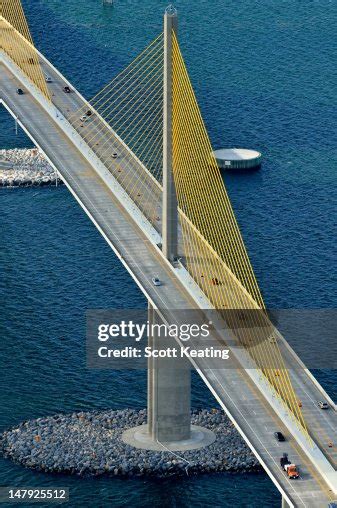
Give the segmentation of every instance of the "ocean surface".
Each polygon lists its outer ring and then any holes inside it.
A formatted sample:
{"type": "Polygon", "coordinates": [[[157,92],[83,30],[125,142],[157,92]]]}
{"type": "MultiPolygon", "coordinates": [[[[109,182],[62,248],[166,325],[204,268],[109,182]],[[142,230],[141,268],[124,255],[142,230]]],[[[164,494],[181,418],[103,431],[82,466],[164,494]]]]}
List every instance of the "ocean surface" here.
{"type": "MultiPolygon", "coordinates": [[[[271,308],[337,308],[336,237],[337,158],[336,139],[337,109],[336,93],[337,85],[336,56],[337,0],[226,0],[181,0],[176,2],[179,12],[181,45],[214,148],[238,146],[261,150],[264,157],[262,170],[249,174],[226,174],[225,180],[247,247],[267,304],[271,308]]],[[[0,431],[25,419],[66,411],[103,408],[144,407],[146,403],[146,378],[144,372],[110,372],[90,371],[85,368],[85,310],[89,308],[143,308],[146,304],[145,299],[104,241],[66,189],[60,188],[0,189],[1,238],[0,249],[0,305],[0,431]]],[[[116,0],[113,8],[103,7],[100,0],[23,0],[36,45],[86,97],[90,98],[162,31],[162,15],[166,2],[155,0],[116,0]]],[[[215,475],[164,481],[72,478],[35,473],[0,458],[0,486],[70,486],[71,506],[92,507],[124,506],[199,507],[279,507],[281,498],[266,475],[215,475]]],[[[32,145],[22,132],[15,136],[14,123],[2,109],[0,115],[0,148],[24,147],[32,145]]],[[[213,407],[217,403],[196,375],[193,380],[193,407],[213,407]]],[[[320,370],[316,374],[331,396],[337,398],[337,372],[320,370]]]]}

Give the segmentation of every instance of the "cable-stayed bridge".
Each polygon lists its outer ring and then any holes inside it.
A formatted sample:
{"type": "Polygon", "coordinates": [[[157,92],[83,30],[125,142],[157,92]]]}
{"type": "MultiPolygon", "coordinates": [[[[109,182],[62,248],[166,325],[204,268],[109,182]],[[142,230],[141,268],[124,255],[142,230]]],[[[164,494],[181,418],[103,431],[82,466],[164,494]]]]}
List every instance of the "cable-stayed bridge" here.
{"type": "MultiPolygon", "coordinates": [[[[223,367],[210,359],[194,358],[193,365],[234,423],[282,494],[284,504],[291,506],[328,506],[328,501],[337,497],[336,407],[278,332],[271,324],[210,144],[179,45],[176,10],[168,7],[164,19],[164,31],[125,69],[88,103],[35,47],[19,0],[2,0],[0,21],[1,39],[1,101],[57,170],[74,196],[111,246],[148,299],[150,319],[177,322],[183,318],[175,309],[198,310],[218,321],[213,339],[225,349],[229,345],[232,354],[223,367]],[[300,480],[290,480],[280,468],[279,459],[285,451],[300,470],[300,480]],[[315,403],[322,398],[331,404],[330,411],[322,412],[315,403]],[[281,445],[274,440],[273,432],[278,430],[285,434],[287,441],[281,445]],[[164,283],[156,288],[150,279],[155,275],[164,283]],[[23,88],[25,94],[17,95],[16,88],[23,88]],[[71,93],[63,92],[69,86],[71,93]]],[[[152,360],[148,370],[149,423],[147,429],[132,431],[126,438],[137,446],[177,450],[207,445],[213,437],[204,430],[190,428],[190,371],[174,363],[159,364],[152,360]]],[[[195,339],[193,345],[202,348],[201,339],[195,339]]]]}

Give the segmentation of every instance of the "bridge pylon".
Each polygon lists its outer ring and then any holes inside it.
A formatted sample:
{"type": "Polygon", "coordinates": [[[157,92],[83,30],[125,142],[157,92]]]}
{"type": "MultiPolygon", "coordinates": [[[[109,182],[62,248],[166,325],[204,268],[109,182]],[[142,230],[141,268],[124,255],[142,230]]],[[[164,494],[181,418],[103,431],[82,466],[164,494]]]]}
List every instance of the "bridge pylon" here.
{"type": "Polygon", "coordinates": [[[165,10],[164,21],[164,70],[163,111],[163,192],[162,225],[162,249],[166,258],[172,262],[177,259],[178,247],[178,209],[176,192],[173,173],[173,130],[172,126],[173,92],[173,32],[177,37],[178,23],[178,18],[176,9],[171,5],[165,10]]]}

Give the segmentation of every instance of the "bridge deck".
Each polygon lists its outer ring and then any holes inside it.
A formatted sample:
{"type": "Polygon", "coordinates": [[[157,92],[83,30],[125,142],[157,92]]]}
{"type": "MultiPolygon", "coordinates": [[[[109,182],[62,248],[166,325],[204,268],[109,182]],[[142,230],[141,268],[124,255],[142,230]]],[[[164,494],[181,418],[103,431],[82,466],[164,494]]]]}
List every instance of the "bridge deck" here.
{"type": "MultiPolygon", "coordinates": [[[[29,93],[19,97],[15,92],[17,87],[25,88],[25,83],[17,80],[7,67],[1,66],[0,70],[1,82],[1,98],[7,106],[20,121],[59,172],[71,191],[114,249],[148,298],[154,305],[162,309],[194,309],[195,304],[180,281],[176,278],[159,253],[123,208],[110,190],[72,142],[61,130],[42,107],[29,93]],[[152,286],[151,279],[155,273],[165,284],[160,287],[152,286]]],[[[225,406],[250,445],[256,452],[278,487],[286,493],[295,506],[326,507],[331,495],[328,488],[306,456],[256,388],[244,370],[240,368],[234,358],[227,363],[227,369],[212,369],[212,363],[198,360],[201,375],[216,396],[225,406]],[[280,469],[279,459],[283,452],[287,452],[292,460],[300,466],[301,478],[297,481],[290,481],[280,469]],[[281,444],[275,441],[272,433],[276,430],[280,430],[287,436],[287,442],[281,444]]],[[[313,432],[336,433],[336,413],[331,410],[325,413],[315,410],[311,411],[314,401],[322,398],[313,384],[302,371],[296,370],[293,375],[296,384],[300,387],[303,406],[308,412],[307,418],[313,432]]],[[[79,100],[72,95],[67,96],[61,91],[64,82],[48,68],[46,73],[55,79],[53,100],[64,103],[75,109],[79,100]]]]}

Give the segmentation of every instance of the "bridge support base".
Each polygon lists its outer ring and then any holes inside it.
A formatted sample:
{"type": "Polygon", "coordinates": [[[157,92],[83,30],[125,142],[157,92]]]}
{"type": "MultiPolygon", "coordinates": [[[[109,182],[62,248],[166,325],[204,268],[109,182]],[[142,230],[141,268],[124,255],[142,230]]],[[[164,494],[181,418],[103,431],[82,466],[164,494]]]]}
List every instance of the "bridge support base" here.
{"type": "Polygon", "coordinates": [[[160,441],[155,439],[149,432],[148,425],[142,425],[140,426],[129,429],[123,433],[122,438],[125,443],[137,448],[156,451],[184,451],[202,448],[211,444],[215,441],[215,436],[213,432],[202,427],[194,426],[190,426],[190,438],[185,440],[171,441],[160,441]]]}
{"type": "MultiPolygon", "coordinates": [[[[148,363],[148,424],[125,431],[122,437],[123,441],[138,448],[154,450],[187,450],[200,448],[211,444],[215,439],[214,433],[207,429],[191,425],[190,399],[191,383],[191,367],[188,359],[177,357],[171,358],[166,356],[162,358],[149,358],[148,363]]],[[[149,337],[149,345],[152,349],[165,350],[169,348],[177,348],[177,344],[174,338],[154,335],[149,337]]],[[[162,320],[149,304],[149,323],[162,324],[162,320]]]]}

